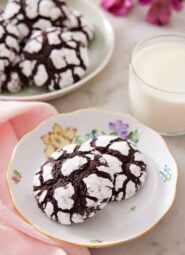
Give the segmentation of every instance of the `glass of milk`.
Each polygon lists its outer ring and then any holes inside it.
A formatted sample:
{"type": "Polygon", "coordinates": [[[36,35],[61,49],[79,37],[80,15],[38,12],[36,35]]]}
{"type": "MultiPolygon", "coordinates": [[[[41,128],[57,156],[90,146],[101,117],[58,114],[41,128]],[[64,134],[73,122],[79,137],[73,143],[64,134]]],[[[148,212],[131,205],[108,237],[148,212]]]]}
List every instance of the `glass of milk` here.
{"type": "Polygon", "coordinates": [[[165,35],[155,36],[144,40],[136,45],[132,53],[130,64],[129,81],[129,87],[130,107],[133,115],[142,122],[152,128],[165,135],[178,135],[185,134],[185,35],[180,35],[165,35]]]}

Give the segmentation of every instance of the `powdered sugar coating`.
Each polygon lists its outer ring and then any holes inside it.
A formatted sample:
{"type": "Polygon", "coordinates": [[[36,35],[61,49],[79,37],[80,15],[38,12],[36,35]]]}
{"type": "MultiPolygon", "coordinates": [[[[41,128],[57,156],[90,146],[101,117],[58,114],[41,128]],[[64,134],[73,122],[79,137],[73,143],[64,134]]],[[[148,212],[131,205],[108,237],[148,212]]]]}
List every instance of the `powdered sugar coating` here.
{"type": "Polygon", "coordinates": [[[141,167],[134,164],[131,164],[129,170],[130,168],[130,172],[137,177],[139,177],[141,174],[141,167]]]}
{"type": "Polygon", "coordinates": [[[42,203],[44,200],[47,194],[47,192],[48,191],[44,190],[39,197],[39,203],[42,203]]]}
{"type": "Polygon", "coordinates": [[[115,157],[111,155],[107,154],[103,154],[103,157],[108,164],[110,168],[110,169],[105,168],[107,167],[102,166],[98,167],[99,172],[100,171],[107,172],[107,170],[110,175],[111,175],[112,179],[114,179],[114,176],[119,173],[122,173],[122,162],[115,157]],[[111,168],[111,172],[110,170],[111,168]]]}
{"type": "Polygon", "coordinates": [[[68,210],[72,208],[74,204],[74,200],[72,199],[72,195],[73,196],[75,192],[73,187],[71,183],[67,184],[67,185],[63,187],[59,187],[55,189],[53,197],[54,197],[57,202],[59,208],[64,209],[62,210],[68,209],[68,210]]]}
{"type": "Polygon", "coordinates": [[[136,194],[137,190],[136,185],[135,186],[134,182],[130,181],[129,180],[126,186],[125,197],[125,199],[127,199],[131,197],[136,194]]]}
{"type": "Polygon", "coordinates": [[[66,212],[59,211],[57,214],[58,222],[65,225],[70,225],[71,224],[70,213],[66,213],[66,212]]]}
{"type": "Polygon", "coordinates": [[[93,26],[87,19],[83,14],[78,11],[71,11],[69,17],[69,30],[73,32],[72,35],[75,40],[82,42],[86,47],[89,43],[94,37],[94,28],[93,26]]]}
{"type": "Polygon", "coordinates": [[[77,144],[70,144],[66,146],[62,149],[58,149],[54,152],[52,153],[50,157],[55,160],[58,160],[64,153],[68,153],[68,154],[72,153],[76,150],[77,146],[77,144]]]}
{"type": "Polygon", "coordinates": [[[84,221],[84,217],[82,215],[75,213],[74,215],[73,213],[72,220],[74,223],[82,223],[84,221]]]}
{"type": "MultiPolygon", "coordinates": [[[[41,184],[40,178],[40,174],[35,174],[33,184],[35,187],[39,187],[41,184]]],[[[37,191],[36,193],[38,193],[37,191]]]]}
{"type": "MultiPolygon", "coordinates": [[[[111,170],[111,176],[114,180],[114,186],[112,200],[119,201],[123,199],[127,199],[136,194],[137,191],[142,187],[145,182],[147,176],[146,171],[146,163],[144,155],[137,149],[137,147],[128,141],[121,138],[117,136],[108,136],[100,136],[94,139],[91,139],[85,142],[82,146],[82,150],[95,150],[102,154],[103,157],[109,166],[111,170]]],[[[103,166],[98,167],[98,171],[106,172],[108,170],[103,166]]]]}
{"type": "Polygon", "coordinates": [[[45,210],[46,215],[49,217],[51,217],[52,213],[54,209],[53,204],[50,202],[49,201],[46,205],[45,210]]]}
{"type": "Polygon", "coordinates": [[[23,87],[23,78],[19,67],[20,55],[20,47],[19,34],[17,29],[10,23],[12,22],[6,22],[2,20],[0,20],[0,92],[9,91],[7,92],[15,93],[20,91],[23,87]]]}
{"type": "Polygon", "coordinates": [[[67,159],[62,166],[61,171],[64,176],[68,176],[75,171],[79,170],[80,169],[87,163],[87,159],[83,157],[79,156],[75,156],[75,157],[67,159]]]}
{"type": "MultiPolygon", "coordinates": [[[[0,46],[0,52],[3,52],[3,62],[0,58],[0,92],[7,91],[14,93],[21,91],[24,86],[30,82],[30,85],[36,84],[36,86],[45,88],[50,91],[61,89],[78,81],[84,76],[89,65],[89,56],[87,47],[89,42],[94,37],[94,28],[80,12],[71,12],[68,7],[65,0],[9,0],[6,7],[2,12],[0,9],[0,22],[5,22],[7,31],[15,36],[8,36],[3,40],[8,47],[0,46]],[[47,34],[48,29],[52,30],[54,26],[56,27],[64,34],[59,38],[54,28],[53,34],[48,33],[48,39],[49,45],[57,46],[57,50],[52,49],[52,53],[44,58],[51,60],[46,63],[33,58],[27,59],[23,53],[20,66],[18,58],[14,61],[17,49],[19,46],[19,51],[18,55],[20,55],[20,46],[23,47],[27,44],[28,39],[42,33],[47,34]],[[10,61],[13,66],[15,62],[19,67],[19,71],[11,71],[11,67],[9,70],[5,70],[9,64],[10,61]],[[58,49],[58,46],[62,41],[66,42],[62,49],[58,49]],[[14,48],[16,52],[7,50],[14,48]],[[66,43],[68,49],[66,51],[66,43]],[[17,43],[17,39],[20,41],[17,43]]],[[[41,48],[46,43],[38,38],[30,46],[29,43],[25,49],[31,55],[39,53],[44,55],[41,48]]],[[[2,27],[0,27],[0,36],[3,34],[2,27]]]]}
{"type": "Polygon", "coordinates": [[[51,162],[47,162],[43,164],[41,168],[37,169],[36,173],[34,177],[33,184],[35,187],[39,187],[43,184],[47,183],[48,181],[52,181],[54,178],[52,173],[53,165],[51,162]]]}
{"type": "Polygon", "coordinates": [[[106,136],[99,136],[96,141],[96,146],[99,147],[105,148],[106,147],[110,144],[111,141],[115,140],[115,136],[108,136],[104,135],[106,136]]]}
{"type": "Polygon", "coordinates": [[[98,210],[102,210],[110,201],[118,201],[129,198],[136,194],[139,189],[143,186],[147,176],[145,158],[143,154],[139,151],[135,145],[117,136],[101,136],[87,141],[81,145],[71,144],[66,146],[62,149],[56,151],[51,156],[41,167],[36,173],[34,179],[34,192],[39,208],[50,218],[62,224],[68,225],[74,223],[80,223],[96,214],[98,210]]]}
{"type": "Polygon", "coordinates": [[[83,179],[83,181],[86,185],[88,193],[90,197],[95,197],[98,199],[100,206],[100,208],[102,208],[106,205],[104,205],[104,200],[106,200],[105,204],[107,204],[107,197],[111,197],[112,196],[112,192],[113,184],[111,180],[102,177],[96,176],[98,175],[94,173],[83,179]]]}
{"type": "Polygon", "coordinates": [[[130,149],[127,142],[125,141],[118,141],[120,142],[115,142],[109,146],[109,149],[119,151],[122,155],[127,156],[129,155],[129,151],[130,149]]]}
{"type": "Polygon", "coordinates": [[[126,175],[117,175],[115,178],[115,191],[120,191],[118,190],[122,189],[123,184],[127,179],[126,175]]]}
{"type": "Polygon", "coordinates": [[[56,26],[65,27],[69,26],[69,14],[70,12],[64,0],[10,0],[7,5],[4,11],[3,15],[3,19],[11,21],[14,25],[18,29],[21,41],[27,40],[30,36],[33,30],[38,29],[43,30],[49,27],[56,26]]]}
{"type": "Polygon", "coordinates": [[[7,71],[6,69],[6,79],[4,83],[3,82],[2,87],[1,85],[2,91],[7,91],[11,93],[16,93],[20,91],[21,91],[25,84],[23,84],[23,79],[22,81],[21,76],[20,69],[15,67],[9,67],[7,71]]]}
{"type": "Polygon", "coordinates": [[[77,147],[77,145],[75,144],[69,144],[69,145],[64,147],[63,150],[64,151],[69,154],[74,152],[77,147]]]}
{"type": "Polygon", "coordinates": [[[24,14],[22,1],[20,0],[12,0],[10,1],[9,1],[5,9],[3,14],[3,18],[8,21],[12,21],[11,22],[15,28],[16,27],[19,33],[19,37],[21,41],[22,40],[29,36],[29,35],[31,32],[30,24],[27,24],[27,19],[24,14]]]}
{"type": "Polygon", "coordinates": [[[46,214],[50,218],[64,224],[79,223],[95,215],[97,211],[103,209],[109,202],[112,196],[113,184],[113,180],[110,172],[110,168],[105,159],[101,155],[95,151],[89,152],[83,152],[79,150],[80,146],[72,144],[73,145],[68,145],[54,153],[41,167],[36,173],[34,180],[34,192],[38,205],[46,214]],[[105,171],[98,171],[98,167],[102,166],[104,166],[105,171]],[[45,190],[46,192],[46,196],[42,195],[45,190]]]}
{"type": "Polygon", "coordinates": [[[53,179],[52,171],[53,165],[51,164],[46,164],[45,166],[44,164],[43,171],[43,181],[45,182],[49,180],[53,179]]]}
{"type": "Polygon", "coordinates": [[[28,79],[33,80],[35,85],[39,87],[45,87],[51,91],[63,88],[76,82],[80,80],[84,76],[89,65],[89,61],[88,50],[83,44],[79,42],[74,39],[68,39],[63,35],[62,29],[53,27],[54,28],[49,28],[43,32],[42,31],[34,33],[28,41],[23,51],[24,60],[21,64],[22,72],[28,79]]]}
{"type": "Polygon", "coordinates": [[[61,149],[56,150],[53,154],[52,152],[51,157],[53,160],[58,160],[63,154],[63,150],[61,149]]]}
{"type": "Polygon", "coordinates": [[[13,66],[8,66],[10,67],[5,67],[5,69],[4,70],[0,70],[0,93],[7,91],[11,93],[16,93],[22,90],[23,86],[23,83],[21,79],[20,69],[13,66]]]}
{"type": "Polygon", "coordinates": [[[8,21],[4,19],[4,10],[0,10],[0,93],[6,92],[15,93],[19,92],[24,86],[25,79],[24,78],[21,73],[19,66],[21,48],[20,47],[19,32],[18,30],[10,20],[8,20],[8,21]]]}
{"type": "Polygon", "coordinates": [[[91,140],[88,140],[86,141],[80,146],[79,151],[85,152],[89,152],[95,149],[91,146],[90,142],[91,144],[91,140]]]}
{"type": "Polygon", "coordinates": [[[146,160],[144,156],[141,152],[136,152],[134,155],[134,160],[136,161],[140,161],[145,163],[146,165],[146,160]]]}
{"type": "Polygon", "coordinates": [[[20,48],[18,36],[18,32],[15,27],[14,27],[9,23],[7,24],[6,22],[2,21],[0,21],[0,54],[1,66],[1,70],[3,70],[3,68],[7,67],[13,64],[17,63],[17,59],[19,56],[20,52],[20,48]],[[2,60],[4,60],[4,67],[2,64],[2,60]]]}

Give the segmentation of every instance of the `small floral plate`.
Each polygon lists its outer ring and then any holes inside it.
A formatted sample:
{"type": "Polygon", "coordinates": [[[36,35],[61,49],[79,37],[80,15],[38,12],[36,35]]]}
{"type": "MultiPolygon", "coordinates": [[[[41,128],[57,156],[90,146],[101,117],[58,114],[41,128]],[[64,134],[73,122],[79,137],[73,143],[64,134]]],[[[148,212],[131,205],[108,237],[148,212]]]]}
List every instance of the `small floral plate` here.
{"type": "Polygon", "coordinates": [[[90,247],[103,247],[118,244],[138,237],[150,230],[167,212],[172,205],[175,197],[177,178],[177,166],[164,141],[157,133],[143,125],[128,115],[105,112],[100,110],[88,109],[67,114],[57,115],[47,120],[22,139],[17,146],[13,154],[8,171],[7,178],[13,202],[20,215],[37,229],[44,234],[52,238],[72,243],[90,247]],[[49,155],[56,149],[71,143],[75,143],[80,144],[87,139],[101,134],[116,135],[129,139],[138,145],[138,147],[145,155],[147,159],[148,171],[148,178],[143,188],[131,199],[117,203],[111,203],[94,217],[81,224],[66,226],[61,225],[49,219],[37,206],[32,189],[34,172],[49,155]]]}

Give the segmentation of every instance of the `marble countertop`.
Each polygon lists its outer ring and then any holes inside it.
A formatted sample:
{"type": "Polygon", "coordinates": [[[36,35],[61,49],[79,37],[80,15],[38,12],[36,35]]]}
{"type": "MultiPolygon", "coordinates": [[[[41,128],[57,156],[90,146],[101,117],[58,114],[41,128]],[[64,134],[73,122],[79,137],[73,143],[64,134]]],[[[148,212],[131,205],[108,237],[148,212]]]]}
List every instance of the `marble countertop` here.
{"type": "MultiPolygon", "coordinates": [[[[128,100],[128,67],[129,59],[133,46],[142,38],[153,35],[162,33],[185,32],[185,16],[184,12],[177,14],[174,13],[172,21],[168,26],[162,27],[157,27],[147,24],[144,20],[144,12],[143,8],[137,8],[132,10],[132,12],[129,16],[121,18],[117,18],[107,15],[114,29],[116,37],[116,48],[109,64],[98,76],[88,83],[88,85],[69,95],[52,101],[50,102],[61,112],[68,112],[84,108],[95,107],[109,110],[119,112],[129,113],[128,100]]],[[[165,138],[168,145],[177,162],[179,173],[179,177],[176,200],[173,207],[164,219],[152,230],[142,237],[133,241],[112,248],[92,249],[91,251],[92,255],[125,255],[136,255],[140,254],[145,255],[185,255],[185,203],[184,199],[185,183],[185,136],[180,137],[172,138],[165,138]]]]}

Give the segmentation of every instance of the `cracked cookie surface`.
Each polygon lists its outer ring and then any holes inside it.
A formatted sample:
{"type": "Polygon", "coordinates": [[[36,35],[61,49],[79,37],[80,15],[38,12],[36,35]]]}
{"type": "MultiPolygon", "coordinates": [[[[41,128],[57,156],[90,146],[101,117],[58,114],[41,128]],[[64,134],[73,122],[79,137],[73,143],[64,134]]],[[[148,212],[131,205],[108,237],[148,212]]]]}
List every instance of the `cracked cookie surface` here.
{"type": "Polygon", "coordinates": [[[60,150],[54,152],[48,160],[37,171],[34,178],[34,186],[33,188],[36,200],[40,209],[45,212],[48,217],[63,224],[79,223],[95,215],[98,211],[103,209],[108,203],[112,197],[113,183],[110,173],[110,169],[105,159],[101,155],[101,154],[95,151],[91,152],[84,152],[80,151],[80,146],[72,144],[67,146],[60,150]],[[107,171],[102,170],[103,166],[107,171]]]}
{"type": "Polygon", "coordinates": [[[88,50],[81,42],[77,41],[70,35],[70,31],[67,36],[60,28],[54,27],[52,28],[48,28],[47,30],[34,33],[30,40],[29,39],[23,51],[24,60],[21,64],[23,74],[28,78],[32,80],[35,85],[39,87],[44,87],[50,91],[58,90],[74,83],[80,80],[84,76],[89,65],[89,59],[88,50]]]}
{"type": "Polygon", "coordinates": [[[114,180],[114,186],[112,200],[118,201],[129,198],[136,194],[141,188],[144,184],[147,176],[147,167],[145,158],[143,154],[137,148],[134,144],[117,136],[100,136],[96,138],[88,140],[82,145],[81,150],[86,153],[92,151],[94,149],[100,152],[111,168],[114,180]]]}

